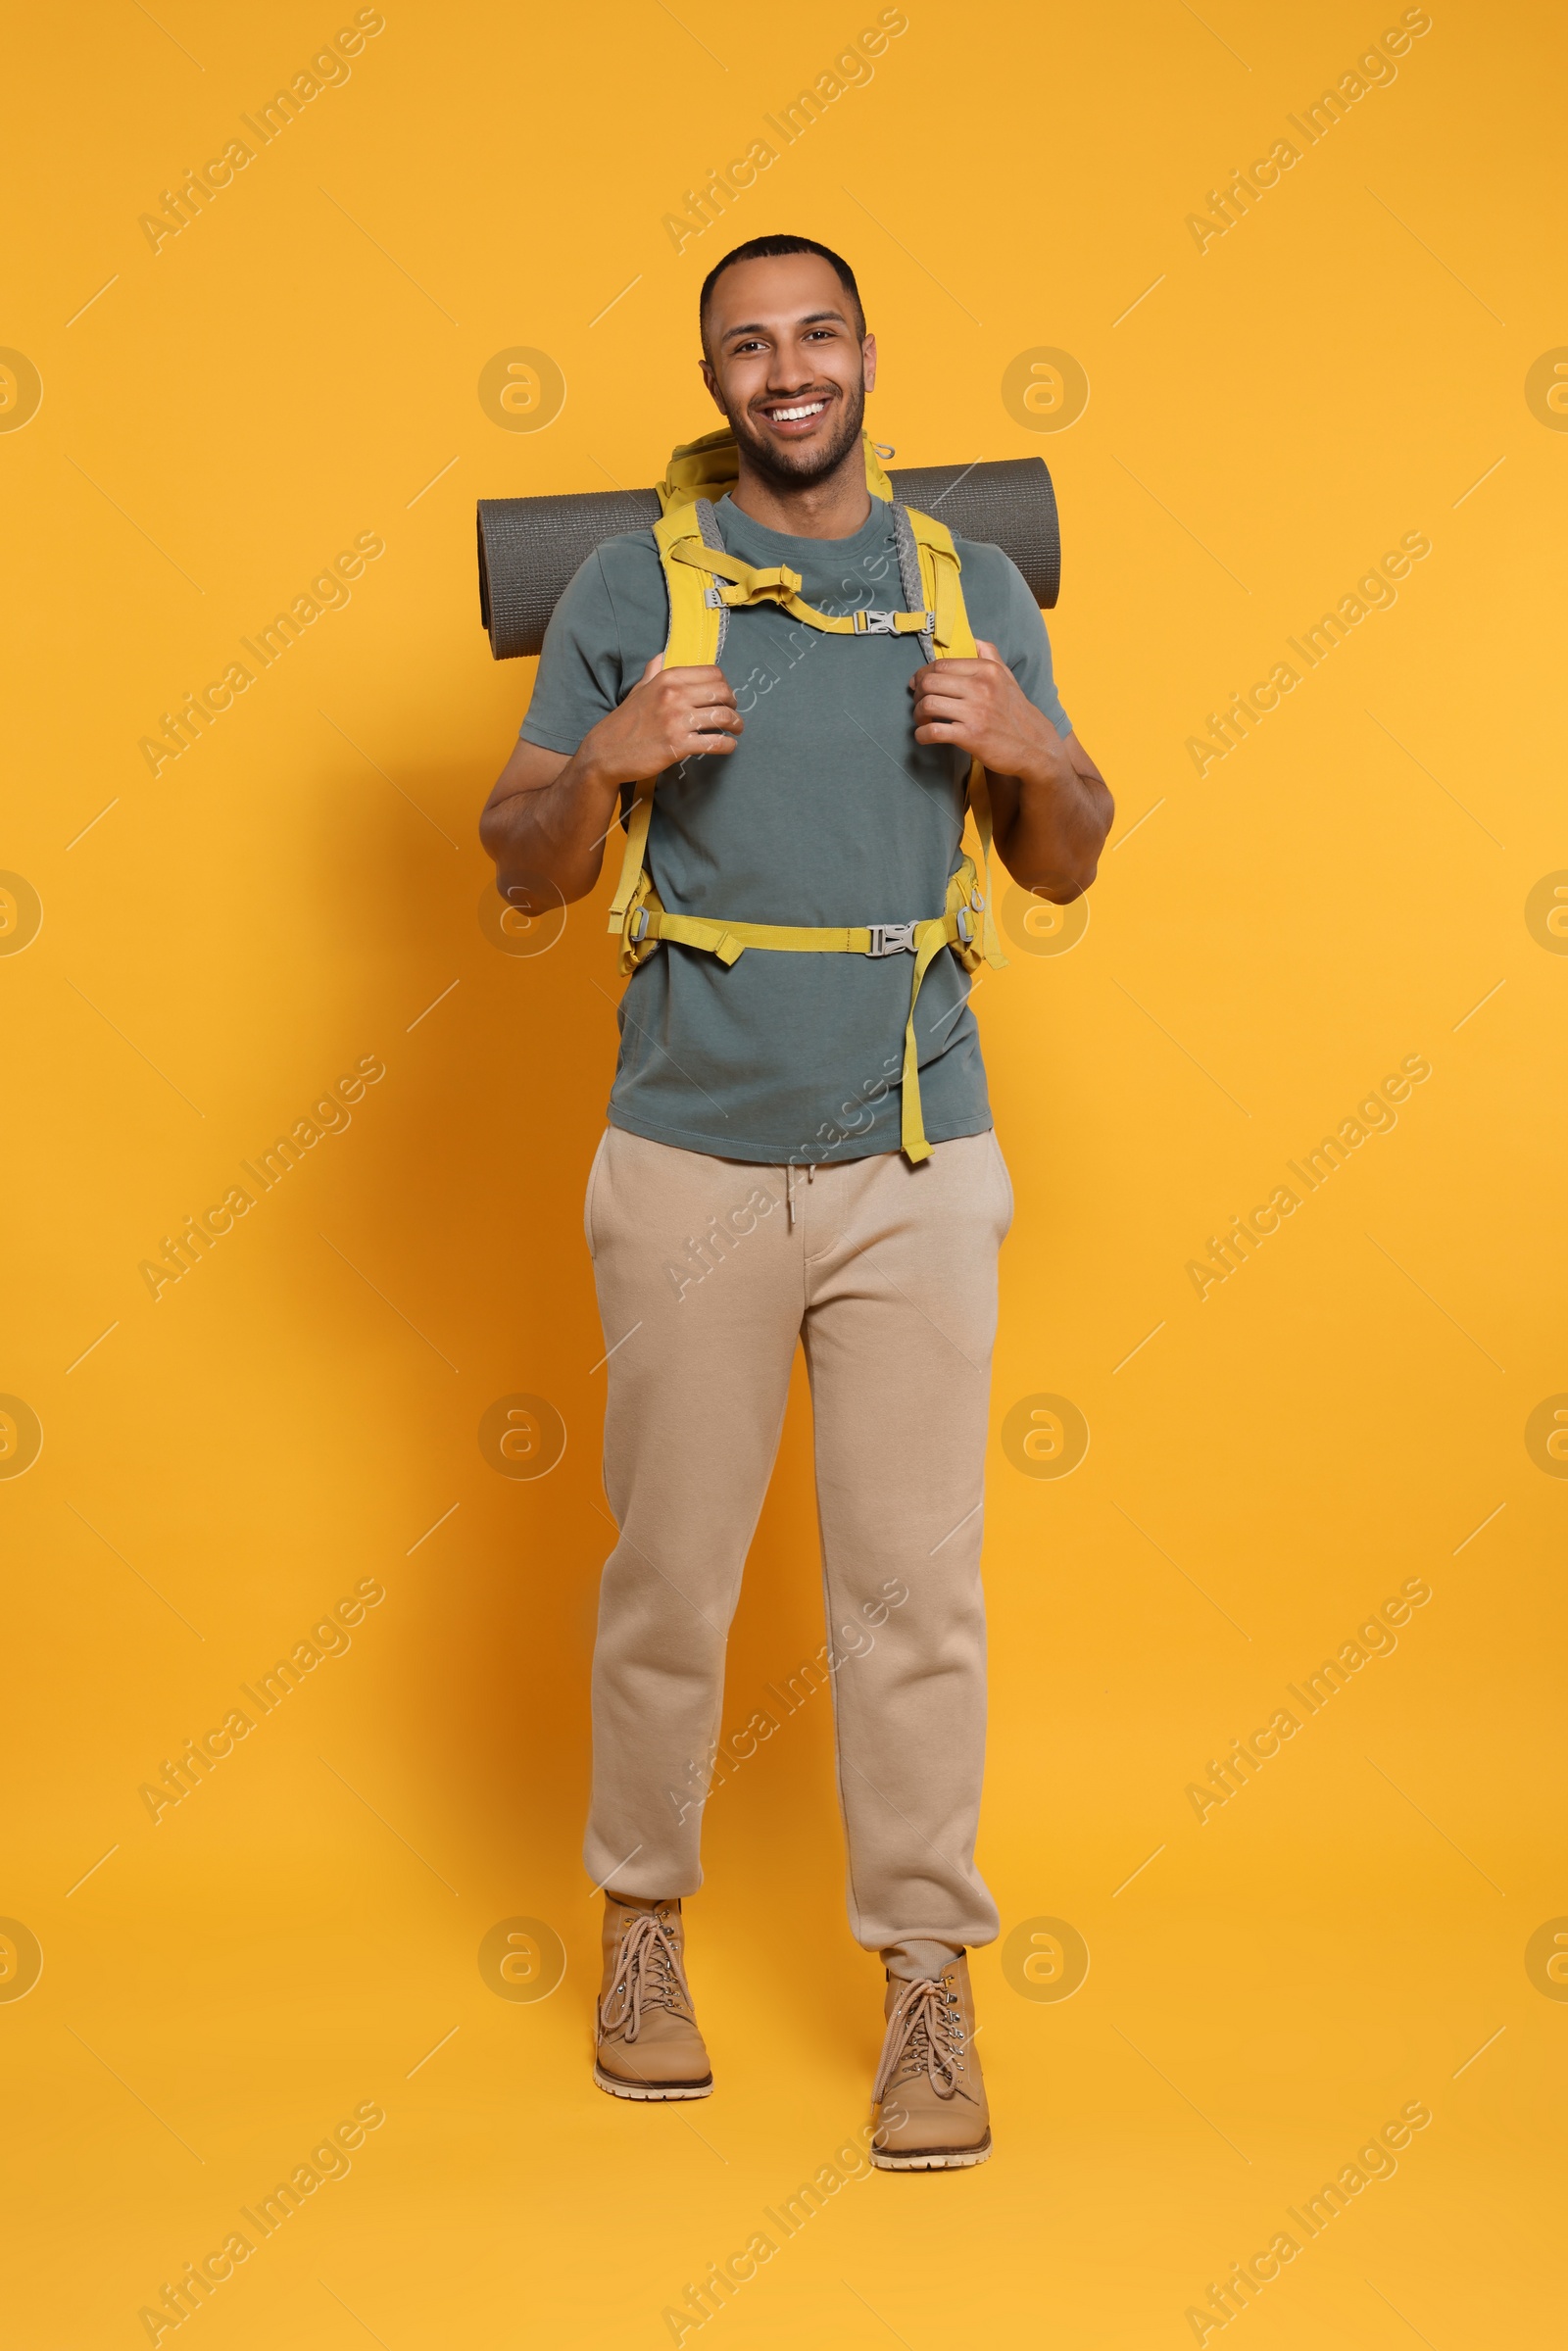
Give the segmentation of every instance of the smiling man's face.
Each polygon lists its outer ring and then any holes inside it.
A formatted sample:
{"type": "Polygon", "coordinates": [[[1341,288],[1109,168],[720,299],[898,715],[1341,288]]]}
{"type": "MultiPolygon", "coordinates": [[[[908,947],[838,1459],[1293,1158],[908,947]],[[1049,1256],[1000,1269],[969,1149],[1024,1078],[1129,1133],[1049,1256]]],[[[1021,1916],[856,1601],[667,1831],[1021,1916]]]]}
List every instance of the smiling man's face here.
{"type": "Polygon", "coordinates": [[[811,253],[740,263],[723,272],[713,289],[706,318],[705,379],[756,472],[780,488],[808,487],[833,473],[859,441],[865,396],[875,381],[875,338],[862,335],[854,301],[831,265],[811,253]]]}

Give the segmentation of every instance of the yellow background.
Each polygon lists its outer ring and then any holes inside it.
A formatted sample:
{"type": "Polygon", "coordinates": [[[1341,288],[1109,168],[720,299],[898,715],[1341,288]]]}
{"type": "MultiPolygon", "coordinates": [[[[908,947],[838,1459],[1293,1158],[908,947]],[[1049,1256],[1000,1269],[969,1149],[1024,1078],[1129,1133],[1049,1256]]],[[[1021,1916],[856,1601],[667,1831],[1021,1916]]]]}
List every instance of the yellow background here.
{"type": "MultiPolygon", "coordinates": [[[[1,964],[12,1182],[2,1387],[39,1415],[42,1455],[0,1493],[7,1533],[5,1912],[39,1938],[43,1976],[0,2014],[7,2079],[8,2337],[24,2351],[145,2341],[137,2314],[364,2101],[387,2122],[214,2296],[200,2323],[215,2347],[667,2342],[662,2312],[853,2136],[879,2042],[879,1970],[847,1936],[825,1701],[802,1711],[712,1800],[690,1955],[719,2085],[700,2108],[639,2111],[595,2093],[587,2071],[598,1909],[579,1866],[594,1587],[611,1539],[597,1470],[602,1353],[579,1210],[612,1065],[615,977],[597,901],[540,956],[500,954],[481,931],[476,813],[526,706],[532,664],[493,665],[477,621],[474,498],[653,481],[670,446],[710,422],[694,368],[697,284],[727,242],[785,226],[850,254],[882,346],[873,426],[906,464],[1045,454],[1062,502],[1065,587],[1052,628],[1064,702],[1120,802],[1085,938],[987,980],[977,1007],[1019,1215],[1006,1250],[995,1421],[1036,1392],[1072,1399],[1093,1442],[1065,1480],[989,1465],[994,1732],[981,1854],[1004,1922],[1069,1921],[1093,1961],[1071,1999],[1022,1998],[993,1947],[974,1963],[999,2146],[975,2174],[851,2180],[702,2333],[729,2344],[1160,2346],[1195,2339],[1184,2314],[1412,2099],[1434,2122],[1247,2312],[1252,2347],[1545,2341],[1564,2008],[1526,1974],[1528,1938],[1568,1907],[1555,1817],[1563,1486],[1526,1451],[1526,1418],[1568,1383],[1561,1332],[1559,1004],[1568,965],[1526,926],[1528,893],[1568,861],[1560,787],[1562,439],[1526,405],[1526,370],[1568,337],[1560,269],[1561,20],[1548,8],[1434,5],[1432,30],[1239,224],[1200,255],[1184,220],[1398,18],[1372,7],[908,10],[908,29],[716,225],[677,256],[660,220],[877,15],[830,0],[746,15],[628,0],[590,13],[388,0],[384,32],[188,227],[154,254],[138,224],[353,13],[91,4],[20,26],[7,113],[13,263],[0,337],[40,370],[42,408],[0,445],[12,537],[4,866],[39,892],[42,931],[1,964]],[[1434,1075],[1246,1268],[1200,1302],[1183,1266],[1411,1053],[1434,1075]],[[1412,528],[1433,554],[1244,745],[1199,779],[1184,741],[1412,528]],[[1434,1598],[1245,1791],[1200,1826],[1185,1789],[1411,1576],[1434,1598]],[[152,1302],[137,1265],[367,1053],[387,1075],[197,1269],[152,1302]],[[365,529],[387,551],[193,749],[152,777],[137,743],[365,529]],[[386,1589],[353,1639],[156,1827],[137,1791],[366,1577],[386,1589]],[[549,1398],[569,1440],[548,1478],[502,1479],[478,1449],[484,1410],[515,1391],[549,1398]],[[1025,431],[1000,397],[1008,363],[1038,345],[1071,352],[1093,390],[1070,431],[1025,431]],[[500,430],[475,391],[492,355],[522,344],[560,364],[566,405],[537,435],[500,430]],[[526,1915],[560,1935],[568,1972],[541,2003],[497,1998],[477,1966],[488,1930],[526,1915]]],[[[727,1724],[821,1641],[805,1398],[797,1397],[734,1635],[727,1724]]]]}

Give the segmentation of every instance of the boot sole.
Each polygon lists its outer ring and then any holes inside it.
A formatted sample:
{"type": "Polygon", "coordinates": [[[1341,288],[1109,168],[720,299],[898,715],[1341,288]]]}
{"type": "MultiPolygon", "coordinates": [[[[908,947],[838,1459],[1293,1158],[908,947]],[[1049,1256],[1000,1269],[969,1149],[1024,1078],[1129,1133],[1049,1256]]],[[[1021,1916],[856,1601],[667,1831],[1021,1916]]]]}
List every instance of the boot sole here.
{"type": "Polygon", "coordinates": [[[977,2145],[969,2148],[918,2149],[904,2151],[879,2150],[874,2145],[868,2150],[874,2167],[891,2171],[924,2170],[973,2167],[987,2160],[992,2152],[992,2138],[988,2129],[985,2138],[977,2145]]]}
{"type": "Polygon", "coordinates": [[[712,2095],[713,2082],[711,2074],[702,2080],[679,2082],[636,2083],[609,2075],[595,2063],[594,2080],[599,2087],[613,2096],[636,2101],[659,2102],[701,2099],[712,2095]]]}

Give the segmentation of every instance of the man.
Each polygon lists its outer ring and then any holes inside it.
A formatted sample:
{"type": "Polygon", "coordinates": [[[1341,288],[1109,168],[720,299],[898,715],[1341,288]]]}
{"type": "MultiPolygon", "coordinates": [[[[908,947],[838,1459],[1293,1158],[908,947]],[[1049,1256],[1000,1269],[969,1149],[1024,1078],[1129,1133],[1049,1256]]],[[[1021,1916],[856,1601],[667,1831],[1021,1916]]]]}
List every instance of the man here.
{"type": "MultiPolygon", "coordinates": [[[[772,952],[750,944],[730,961],[670,937],[637,965],[620,1007],[620,1057],[584,1209],[608,1358],[606,1492],[620,1531],[604,1574],[593,1677],[593,1791],[585,1858],[607,1893],[596,2081],[612,2094],[639,2099],[708,2095],[712,2080],[685,1973],[681,1898],[700,1885],[699,1822],[716,1748],[726,1635],[779,1439],[793,1352],[804,1342],[811,1397],[851,1924],[888,1972],[874,2149],[882,2168],[946,2168],[980,2162],[991,2148],[965,1948],[994,1939],[996,1908],[973,1863],[984,1744],[982,1477],[999,1250],[1012,1214],[967,989],[956,955],[929,958],[913,1008],[921,1137],[909,1151],[903,1041],[910,1014],[911,962],[862,927],[859,952],[772,952]]],[[[728,612],[719,661],[662,666],[671,596],[652,532],[611,539],[580,568],[547,634],[531,709],[481,821],[502,890],[586,895],[635,788],[657,779],[648,843],[649,906],[679,916],[808,927],[842,944],[852,926],[885,925],[904,944],[954,901],[966,779],[976,757],[986,768],[998,851],[1025,888],[1061,904],[1092,882],[1112,810],[1100,771],[1069,729],[1039,612],[1016,568],[996,548],[960,541],[961,591],[978,658],[927,661],[916,634],[824,633],[799,625],[776,602],[728,612]]],[[[864,401],[877,362],[850,268],[803,237],[760,238],[721,260],[703,287],[701,371],[738,452],[735,488],[709,509],[708,546],[776,581],[780,564],[817,615],[903,602],[895,509],[868,491],[864,401]]]]}

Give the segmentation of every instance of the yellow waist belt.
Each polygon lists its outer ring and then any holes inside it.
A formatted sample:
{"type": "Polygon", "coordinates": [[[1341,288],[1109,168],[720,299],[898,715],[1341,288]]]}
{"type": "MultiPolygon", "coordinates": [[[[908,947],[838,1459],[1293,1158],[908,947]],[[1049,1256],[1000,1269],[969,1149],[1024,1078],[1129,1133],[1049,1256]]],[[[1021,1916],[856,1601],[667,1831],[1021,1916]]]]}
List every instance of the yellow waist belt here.
{"type": "MultiPolygon", "coordinates": [[[[826,614],[803,601],[801,577],[787,566],[753,567],[723,549],[708,496],[735,482],[734,441],[722,429],[676,452],[661,493],[664,511],[654,531],[671,611],[665,667],[716,663],[731,611],[769,603],[818,632],[861,637],[918,635],[928,659],[975,657],[962,594],[959,560],[947,527],[916,511],[895,507],[901,576],[908,610],[826,614]]],[[[834,928],[734,922],[669,912],[659,898],[645,860],[656,779],[638,784],[629,813],[621,874],[610,908],[609,929],[620,937],[619,969],[626,977],[663,941],[710,953],[728,966],[746,951],[857,954],[875,958],[909,952],[914,963],[903,1060],[902,1150],[912,1162],[929,1156],[920,1104],[914,1012],[923,978],[940,950],[951,948],[965,971],[1005,962],[974,859],[966,855],[949,883],[942,915],[901,923],[834,928]]],[[[992,834],[984,766],[973,759],[966,794],[988,878],[992,834]]],[[[863,436],[868,492],[891,503],[893,492],[868,437],[863,436]]]]}
{"type": "Polygon", "coordinates": [[[950,881],[944,914],[896,924],[836,927],[791,926],[710,919],[671,912],[663,908],[646,868],[621,922],[620,970],[628,974],[663,941],[713,954],[724,965],[732,965],[748,948],[765,952],[857,954],[875,959],[908,952],[914,960],[903,1056],[901,1148],[912,1163],[929,1156],[931,1148],[924,1131],[919,1086],[915,1009],[923,979],[940,950],[951,947],[966,972],[974,970],[985,957],[982,929],[987,907],[973,859],[966,856],[950,881]]]}

